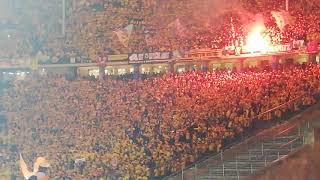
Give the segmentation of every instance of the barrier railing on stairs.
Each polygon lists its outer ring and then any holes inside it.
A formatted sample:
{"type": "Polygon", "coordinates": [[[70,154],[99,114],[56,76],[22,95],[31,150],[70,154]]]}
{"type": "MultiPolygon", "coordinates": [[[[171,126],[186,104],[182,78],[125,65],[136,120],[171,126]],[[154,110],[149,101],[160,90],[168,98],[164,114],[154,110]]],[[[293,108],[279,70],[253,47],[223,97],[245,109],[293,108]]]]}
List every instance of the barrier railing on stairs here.
{"type": "MultiPolygon", "coordinates": [[[[288,149],[291,153],[294,149],[294,145],[297,141],[302,139],[304,144],[304,133],[302,133],[302,127],[309,127],[309,121],[307,121],[302,124],[300,120],[296,118],[296,120],[287,122],[281,125],[264,131],[250,138],[244,137],[239,141],[235,143],[227,145],[221,152],[214,154],[216,155],[207,156],[193,164],[189,166],[180,172],[164,178],[162,179],[179,180],[193,180],[200,179],[199,177],[203,175],[208,173],[214,167],[221,166],[221,176],[225,178],[227,170],[225,163],[235,157],[236,161],[236,173],[235,177],[240,180],[241,174],[238,168],[238,163],[239,163],[237,159],[241,152],[247,151],[251,148],[267,139],[273,139],[273,140],[282,135],[288,134],[295,131],[297,136],[296,138],[285,143],[280,145],[280,149],[284,149],[285,147],[289,147],[288,149]]],[[[302,96],[291,100],[281,105],[264,112],[256,116],[261,116],[267,113],[273,112],[285,106],[290,105],[298,100],[301,100],[302,96]]],[[[254,163],[249,163],[250,169],[250,174],[254,173],[257,168],[254,163]]],[[[265,166],[269,163],[268,156],[264,156],[265,159],[263,161],[265,166]]],[[[263,142],[261,146],[261,150],[262,156],[265,152],[263,142]]],[[[277,159],[281,158],[281,154],[279,150],[276,155],[277,159]]],[[[312,107],[305,111],[313,109],[312,107]]],[[[249,154],[249,159],[251,162],[251,158],[249,154]]],[[[320,106],[318,103],[317,106],[320,106]]]]}

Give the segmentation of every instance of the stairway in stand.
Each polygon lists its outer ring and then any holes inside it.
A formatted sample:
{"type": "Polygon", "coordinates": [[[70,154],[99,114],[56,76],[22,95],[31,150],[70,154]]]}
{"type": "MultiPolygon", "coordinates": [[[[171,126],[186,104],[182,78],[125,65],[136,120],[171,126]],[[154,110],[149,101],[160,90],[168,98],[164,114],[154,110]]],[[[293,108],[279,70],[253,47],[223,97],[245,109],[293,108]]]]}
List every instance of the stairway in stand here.
{"type": "Polygon", "coordinates": [[[273,162],[287,155],[302,146],[304,142],[304,138],[302,134],[298,128],[286,133],[282,134],[252,145],[232,158],[227,160],[223,160],[218,164],[211,165],[207,162],[206,167],[207,171],[202,173],[198,173],[195,178],[201,180],[235,180],[242,179],[249,176],[253,173],[264,168],[269,165],[273,162]]]}

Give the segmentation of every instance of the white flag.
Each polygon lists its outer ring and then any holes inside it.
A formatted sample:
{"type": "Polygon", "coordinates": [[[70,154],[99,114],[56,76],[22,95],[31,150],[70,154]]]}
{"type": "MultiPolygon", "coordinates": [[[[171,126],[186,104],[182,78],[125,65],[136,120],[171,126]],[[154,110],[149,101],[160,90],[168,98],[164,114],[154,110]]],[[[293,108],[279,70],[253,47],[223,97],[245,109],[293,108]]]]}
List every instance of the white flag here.
{"type": "Polygon", "coordinates": [[[24,178],[27,180],[28,179],[32,176],[36,174],[34,173],[29,171],[27,166],[21,154],[20,155],[20,159],[19,161],[20,169],[24,178]]]}
{"type": "Polygon", "coordinates": [[[122,29],[114,31],[114,32],[117,36],[120,42],[126,47],[128,46],[128,44],[130,37],[132,33],[133,28],[133,24],[129,24],[129,25],[122,29]]]}

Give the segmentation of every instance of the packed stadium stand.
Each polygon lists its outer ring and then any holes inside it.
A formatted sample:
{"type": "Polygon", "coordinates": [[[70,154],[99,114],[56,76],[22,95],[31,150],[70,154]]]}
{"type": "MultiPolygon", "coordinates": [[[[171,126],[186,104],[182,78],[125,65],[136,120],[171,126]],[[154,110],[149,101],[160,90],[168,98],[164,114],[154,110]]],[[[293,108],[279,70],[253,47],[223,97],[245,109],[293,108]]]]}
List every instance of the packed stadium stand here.
{"type": "Polygon", "coordinates": [[[320,37],[320,7],[315,0],[290,1],[290,4],[274,0],[205,0],[201,3],[197,0],[164,2],[159,0],[46,0],[40,1],[22,0],[0,1],[0,179],[32,178],[45,179],[122,179],[126,180],[167,179],[243,179],[253,175],[304,147],[308,144],[307,131],[312,129],[306,117],[319,107],[320,83],[320,66],[318,41],[320,37]],[[34,163],[36,168],[29,168],[34,163]]]}

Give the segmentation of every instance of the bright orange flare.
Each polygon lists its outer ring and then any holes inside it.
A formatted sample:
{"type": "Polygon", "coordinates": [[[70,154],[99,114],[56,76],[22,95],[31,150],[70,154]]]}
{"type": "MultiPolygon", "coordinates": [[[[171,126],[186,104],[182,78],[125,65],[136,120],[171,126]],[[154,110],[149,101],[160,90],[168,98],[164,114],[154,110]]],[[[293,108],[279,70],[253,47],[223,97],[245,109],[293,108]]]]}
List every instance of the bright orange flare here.
{"type": "Polygon", "coordinates": [[[271,43],[270,39],[262,35],[265,30],[265,29],[264,25],[257,25],[255,26],[254,26],[249,34],[246,45],[247,51],[252,53],[255,52],[268,52],[272,51],[271,43]]]}

